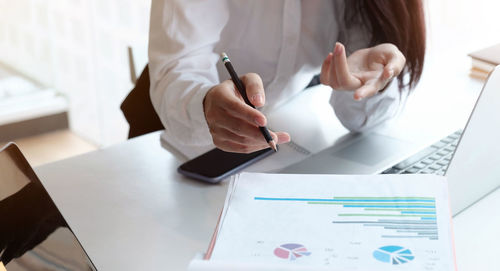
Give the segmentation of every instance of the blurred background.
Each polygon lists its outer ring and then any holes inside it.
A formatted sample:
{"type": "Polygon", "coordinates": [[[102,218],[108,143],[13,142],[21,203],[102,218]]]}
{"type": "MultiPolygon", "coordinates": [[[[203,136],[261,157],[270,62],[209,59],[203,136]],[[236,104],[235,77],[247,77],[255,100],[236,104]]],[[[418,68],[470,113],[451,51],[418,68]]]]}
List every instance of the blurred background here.
{"type": "Polygon", "coordinates": [[[17,141],[35,165],[110,145],[125,140],[127,136],[128,126],[119,108],[122,101],[132,87],[127,46],[135,49],[134,57],[140,68],[136,71],[140,73],[147,60],[147,42],[148,36],[150,0],[18,0],[14,1],[0,0],[0,141],[17,141]],[[43,135],[33,139],[37,135],[43,135]]]}
{"type": "MultiPolygon", "coordinates": [[[[120,104],[132,88],[134,79],[142,70],[147,61],[147,52],[150,0],[0,0],[0,144],[10,141],[16,141],[34,166],[112,145],[127,140],[128,126],[119,108],[120,104]]],[[[443,76],[444,82],[469,75],[471,62],[467,54],[500,42],[500,25],[498,21],[500,2],[484,0],[469,1],[465,0],[425,0],[428,28],[428,49],[426,69],[420,88],[432,88],[437,86],[424,83],[426,74],[455,74],[453,78],[443,76]]]]}

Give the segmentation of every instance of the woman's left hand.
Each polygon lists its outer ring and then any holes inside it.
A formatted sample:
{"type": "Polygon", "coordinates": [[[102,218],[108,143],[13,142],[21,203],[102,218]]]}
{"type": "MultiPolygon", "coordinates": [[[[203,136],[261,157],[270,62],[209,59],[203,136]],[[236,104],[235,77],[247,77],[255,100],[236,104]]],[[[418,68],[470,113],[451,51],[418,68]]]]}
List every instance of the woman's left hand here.
{"type": "Polygon", "coordinates": [[[348,57],[346,57],[345,47],[340,43],[336,42],[333,52],[328,54],[323,63],[321,71],[320,80],[322,84],[328,85],[337,90],[345,90],[354,91],[354,99],[357,100],[375,95],[387,85],[392,79],[400,74],[404,67],[406,60],[404,56],[395,45],[387,43],[364,49],[357,50],[348,57]]]}

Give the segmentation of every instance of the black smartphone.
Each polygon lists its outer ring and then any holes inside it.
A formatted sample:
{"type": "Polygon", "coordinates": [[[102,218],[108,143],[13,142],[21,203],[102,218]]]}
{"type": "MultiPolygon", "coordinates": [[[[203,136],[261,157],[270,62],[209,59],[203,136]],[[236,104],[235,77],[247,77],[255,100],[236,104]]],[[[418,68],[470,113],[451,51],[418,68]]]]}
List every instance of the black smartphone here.
{"type": "Polygon", "coordinates": [[[248,154],[226,152],[216,148],[205,153],[193,159],[186,162],[178,167],[178,172],[187,177],[202,181],[212,183],[217,183],[226,178],[238,172],[252,164],[274,153],[274,151],[270,148],[265,149],[248,154]]]}

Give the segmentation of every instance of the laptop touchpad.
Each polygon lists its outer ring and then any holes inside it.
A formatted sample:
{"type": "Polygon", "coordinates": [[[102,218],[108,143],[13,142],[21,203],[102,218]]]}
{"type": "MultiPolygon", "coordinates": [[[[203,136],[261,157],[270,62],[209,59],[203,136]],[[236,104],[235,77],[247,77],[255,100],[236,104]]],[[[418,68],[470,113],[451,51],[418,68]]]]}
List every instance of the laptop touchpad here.
{"type": "Polygon", "coordinates": [[[333,156],[357,162],[369,166],[375,165],[383,161],[397,153],[400,153],[409,143],[382,135],[374,134],[370,134],[370,135],[352,143],[345,147],[332,153],[333,156]]]}

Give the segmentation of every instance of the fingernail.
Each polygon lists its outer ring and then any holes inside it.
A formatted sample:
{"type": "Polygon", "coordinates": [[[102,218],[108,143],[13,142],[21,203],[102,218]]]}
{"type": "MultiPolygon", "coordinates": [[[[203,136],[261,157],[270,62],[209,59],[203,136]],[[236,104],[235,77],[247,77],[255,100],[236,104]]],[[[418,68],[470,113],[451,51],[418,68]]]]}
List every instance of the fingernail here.
{"type": "Polygon", "coordinates": [[[354,96],[354,100],[358,101],[362,100],[363,96],[363,95],[358,93],[357,95],[355,92],[354,96]]]}
{"type": "Polygon", "coordinates": [[[394,71],[395,70],[391,69],[389,71],[388,79],[392,78],[394,75],[394,71]]]}
{"type": "Polygon", "coordinates": [[[339,43],[336,43],[334,51],[334,55],[339,55],[341,52],[341,47],[339,43]]]}
{"type": "Polygon", "coordinates": [[[254,104],[255,105],[259,105],[259,106],[263,104],[263,95],[261,94],[256,94],[252,96],[252,100],[254,104]]]}
{"type": "Polygon", "coordinates": [[[265,120],[264,120],[260,118],[255,118],[254,121],[257,125],[261,127],[266,125],[265,120]]]}

